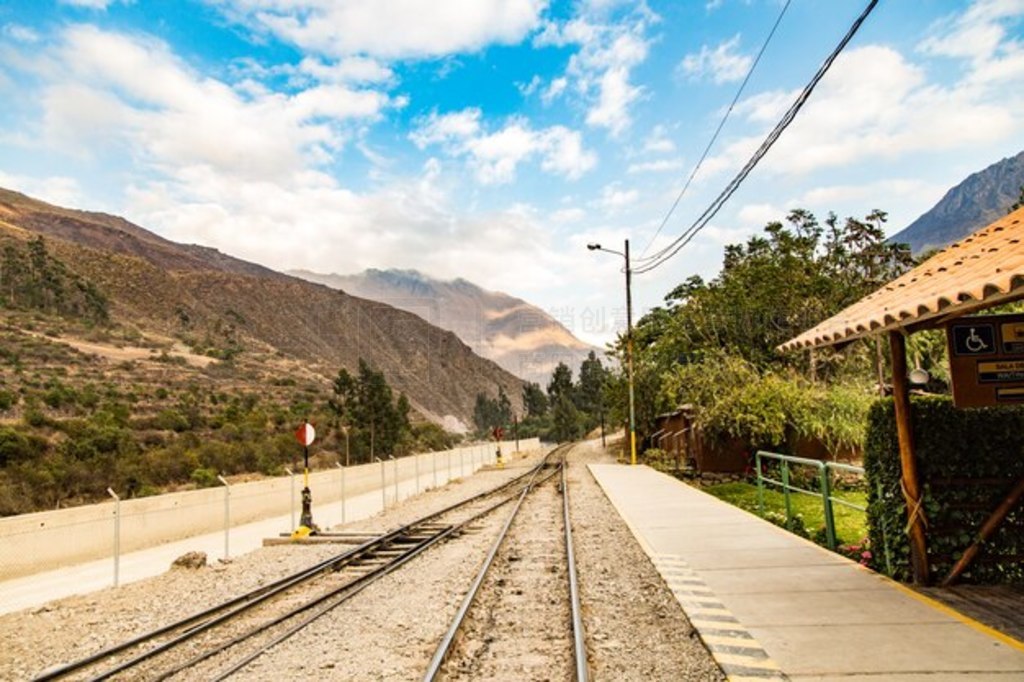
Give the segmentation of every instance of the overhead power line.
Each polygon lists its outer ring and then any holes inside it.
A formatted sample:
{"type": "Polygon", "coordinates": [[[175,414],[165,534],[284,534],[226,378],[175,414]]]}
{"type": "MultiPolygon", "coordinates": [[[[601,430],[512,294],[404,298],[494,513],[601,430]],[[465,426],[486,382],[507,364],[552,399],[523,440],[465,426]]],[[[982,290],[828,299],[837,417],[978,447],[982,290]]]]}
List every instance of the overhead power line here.
{"type": "Polygon", "coordinates": [[[735,95],[704,150],[700,158],[653,236],[644,249],[638,261],[643,261],[646,253],[660,234],[682,199],[717,139],[767,48],[792,0],[786,0],[775,22],[746,74],[735,95]]]}
{"type": "Polygon", "coordinates": [[[878,3],[878,0],[871,0],[837,46],[822,64],[791,106],[761,144],[758,149],[739,172],[719,195],[691,225],[668,245],[655,254],[646,258],[644,263],[633,269],[633,274],[641,274],[652,271],[673,257],[692,240],[694,236],[710,222],[791,123],[809,98],[814,89],[824,76],[838,56],[851,40],[878,3]]]}

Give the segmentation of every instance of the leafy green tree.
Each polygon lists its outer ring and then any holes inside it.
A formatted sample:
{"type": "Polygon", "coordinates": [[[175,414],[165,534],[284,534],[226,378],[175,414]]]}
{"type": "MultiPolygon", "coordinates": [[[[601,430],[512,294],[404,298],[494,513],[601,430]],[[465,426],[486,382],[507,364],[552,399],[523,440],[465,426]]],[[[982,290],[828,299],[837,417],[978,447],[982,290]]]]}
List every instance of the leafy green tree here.
{"type": "Polygon", "coordinates": [[[356,399],[356,381],[346,369],[341,368],[332,383],[332,393],[328,400],[328,408],[332,416],[332,425],[335,429],[352,424],[353,412],[356,399]]]}
{"type": "MultiPolygon", "coordinates": [[[[678,405],[670,402],[661,386],[676,367],[695,366],[695,376],[710,376],[723,355],[748,363],[758,373],[784,370],[805,373],[811,381],[830,380],[850,372],[860,377],[869,371],[872,355],[862,343],[843,353],[831,350],[808,353],[779,354],[776,347],[827,318],[906,270],[913,263],[907,245],[886,242],[884,233],[885,213],[874,209],[866,217],[841,220],[831,213],[822,225],[812,213],[798,208],[745,242],[725,247],[722,270],[709,282],[694,276],[677,285],[665,298],[665,303],[640,319],[634,331],[635,385],[638,436],[650,433],[655,414],[678,405]]],[[[610,402],[618,419],[622,418],[625,400],[625,381],[617,375],[610,402]]],[[[625,366],[625,343],[621,337],[614,347],[621,367],[625,366]]],[[[775,384],[760,382],[749,387],[750,392],[775,384]]],[[[734,404],[744,404],[741,395],[734,404]]]]}
{"type": "Polygon", "coordinates": [[[557,405],[560,398],[565,397],[571,401],[573,396],[573,381],[571,369],[563,362],[559,362],[553,372],[547,388],[549,403],[553,406],[557,405]]]}
{"type": "Polygon", "coordinates": [[[357,376],[353,376],[343,367],[332,383],[332,393],[328,400],[328,409],[335,428],[345,427],[349,429],[349,443],[353,453],[372,459],[378,452],[393,453],[407,438],[411,430],[409,419],[411,408],[407,397],[402,393],[396,399],[382,372],[375,369],[360,357],[357,376]]]}
{"type": "Polygon", "coordinates": [[[386,381],[382,372],[375,370],[364,360],[360,358],[354,417],[361,431],[368,440],[370,459],[374,457],[376,452],[392,452],[400,436],[396,417],[392,391],[386,381]]]}
{"type": "Polygon", "coordinates": [[[547,397],[544,392],[537,383],[529,382],[524,385],[523,392],[523,402],[526,412],[526,417],[542,417],[548,412],[548,402],[547,397]]]}
{"type": "Polygon", "coordinates": [[[554,403],[552,415],[552,428],[550,436],[560,443],[574,440],[580,437],[582,432],[582,420],[579,412],[568,395],[560,395],[554,403]]]}
{"type": "Polygon", "coordinates": [[[510,400],[503,387],[499,386],[499,393],[497,398],[499,426],[507,426],[512,422],[513,414],[512,406],[510,400]]]}
{"type": "Polygon", "coordinates": [[[609,372],[603,366],[600,360],[592,350],[581,363],[578,382],[573,393],[574,402],[579,411],[586,431],[593,428],[600,423],[605,412],[604,395],[604,389],[609,377],[609,372]]]}
{"type": "Polygon", "coordinates": [[[478,434],[485,434],[498,423],[498,409],[496,401],[490,398],[483,393],[478,393],[475,401],[473,421],[478,434]]]}
{"type": "Polygon", "coordinates": [[[495,427],[507,428],[512,423],[512,407],[509,399],[503,388],[499,387],[498,398],[490,398],[481,392],[477,396],[474,411],[474,422],[478,435],[482,437],[489,437],[495,427]]]}

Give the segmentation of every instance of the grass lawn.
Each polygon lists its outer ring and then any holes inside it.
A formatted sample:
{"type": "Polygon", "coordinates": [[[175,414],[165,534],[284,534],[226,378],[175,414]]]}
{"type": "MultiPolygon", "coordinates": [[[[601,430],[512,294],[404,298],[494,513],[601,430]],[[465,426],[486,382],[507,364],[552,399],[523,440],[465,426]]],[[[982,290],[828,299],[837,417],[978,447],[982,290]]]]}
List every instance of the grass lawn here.
{"type": "MultiPolygon", "coordinates": [[[[868,534],[866,513],[833,503],[833,512],[835,521],[837,540],[839,544],[859,543],[868,534]]],[[[736,506],[756,514],[759,510],[757,489],[756,485],[747,483],[728,483],[701,488],[702,490],[736,506]]],[[[791,493],[791,502],[794,515],[802,516],[807,531],[813,536],[818,529],[824,527],[824,514],[821,500],[802,493],[791,493]]],[[[773,511],[785,517],[784,495],[780,491],[765,489],[765,511],[773,511]]],[[[862,507],[866,506],[866,493],[853,491],[833,491],[833,497],[842,499],[862,507]]]]}

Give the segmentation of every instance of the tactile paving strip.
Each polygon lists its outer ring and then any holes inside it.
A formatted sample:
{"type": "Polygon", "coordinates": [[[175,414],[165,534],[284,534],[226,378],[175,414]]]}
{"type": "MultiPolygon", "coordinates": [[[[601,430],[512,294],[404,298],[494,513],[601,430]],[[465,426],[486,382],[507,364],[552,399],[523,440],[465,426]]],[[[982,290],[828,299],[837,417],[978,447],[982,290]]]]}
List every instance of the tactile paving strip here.
{"type": "Polygon", "coordinates": [[[682,558],[674,555],[655,554],[648,552],[653,564],[679,602],[691,623],[723,671],[731,682],[775,680],[789,680],[754,637],[724,605],[713,592],[682,558]]]}

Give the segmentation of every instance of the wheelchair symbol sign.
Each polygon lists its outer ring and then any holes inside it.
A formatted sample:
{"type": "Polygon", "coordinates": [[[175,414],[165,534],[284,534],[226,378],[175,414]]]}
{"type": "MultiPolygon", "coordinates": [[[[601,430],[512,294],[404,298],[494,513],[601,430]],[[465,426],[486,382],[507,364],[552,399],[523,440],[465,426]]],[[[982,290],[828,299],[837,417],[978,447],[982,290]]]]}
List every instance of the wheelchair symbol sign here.
{"type": "Polygon", "coordinates": [[[996,353],[994,326],[985,324],[965,324],[953,326],[954,350],[955,355],[983,355],[996,353]]]}

